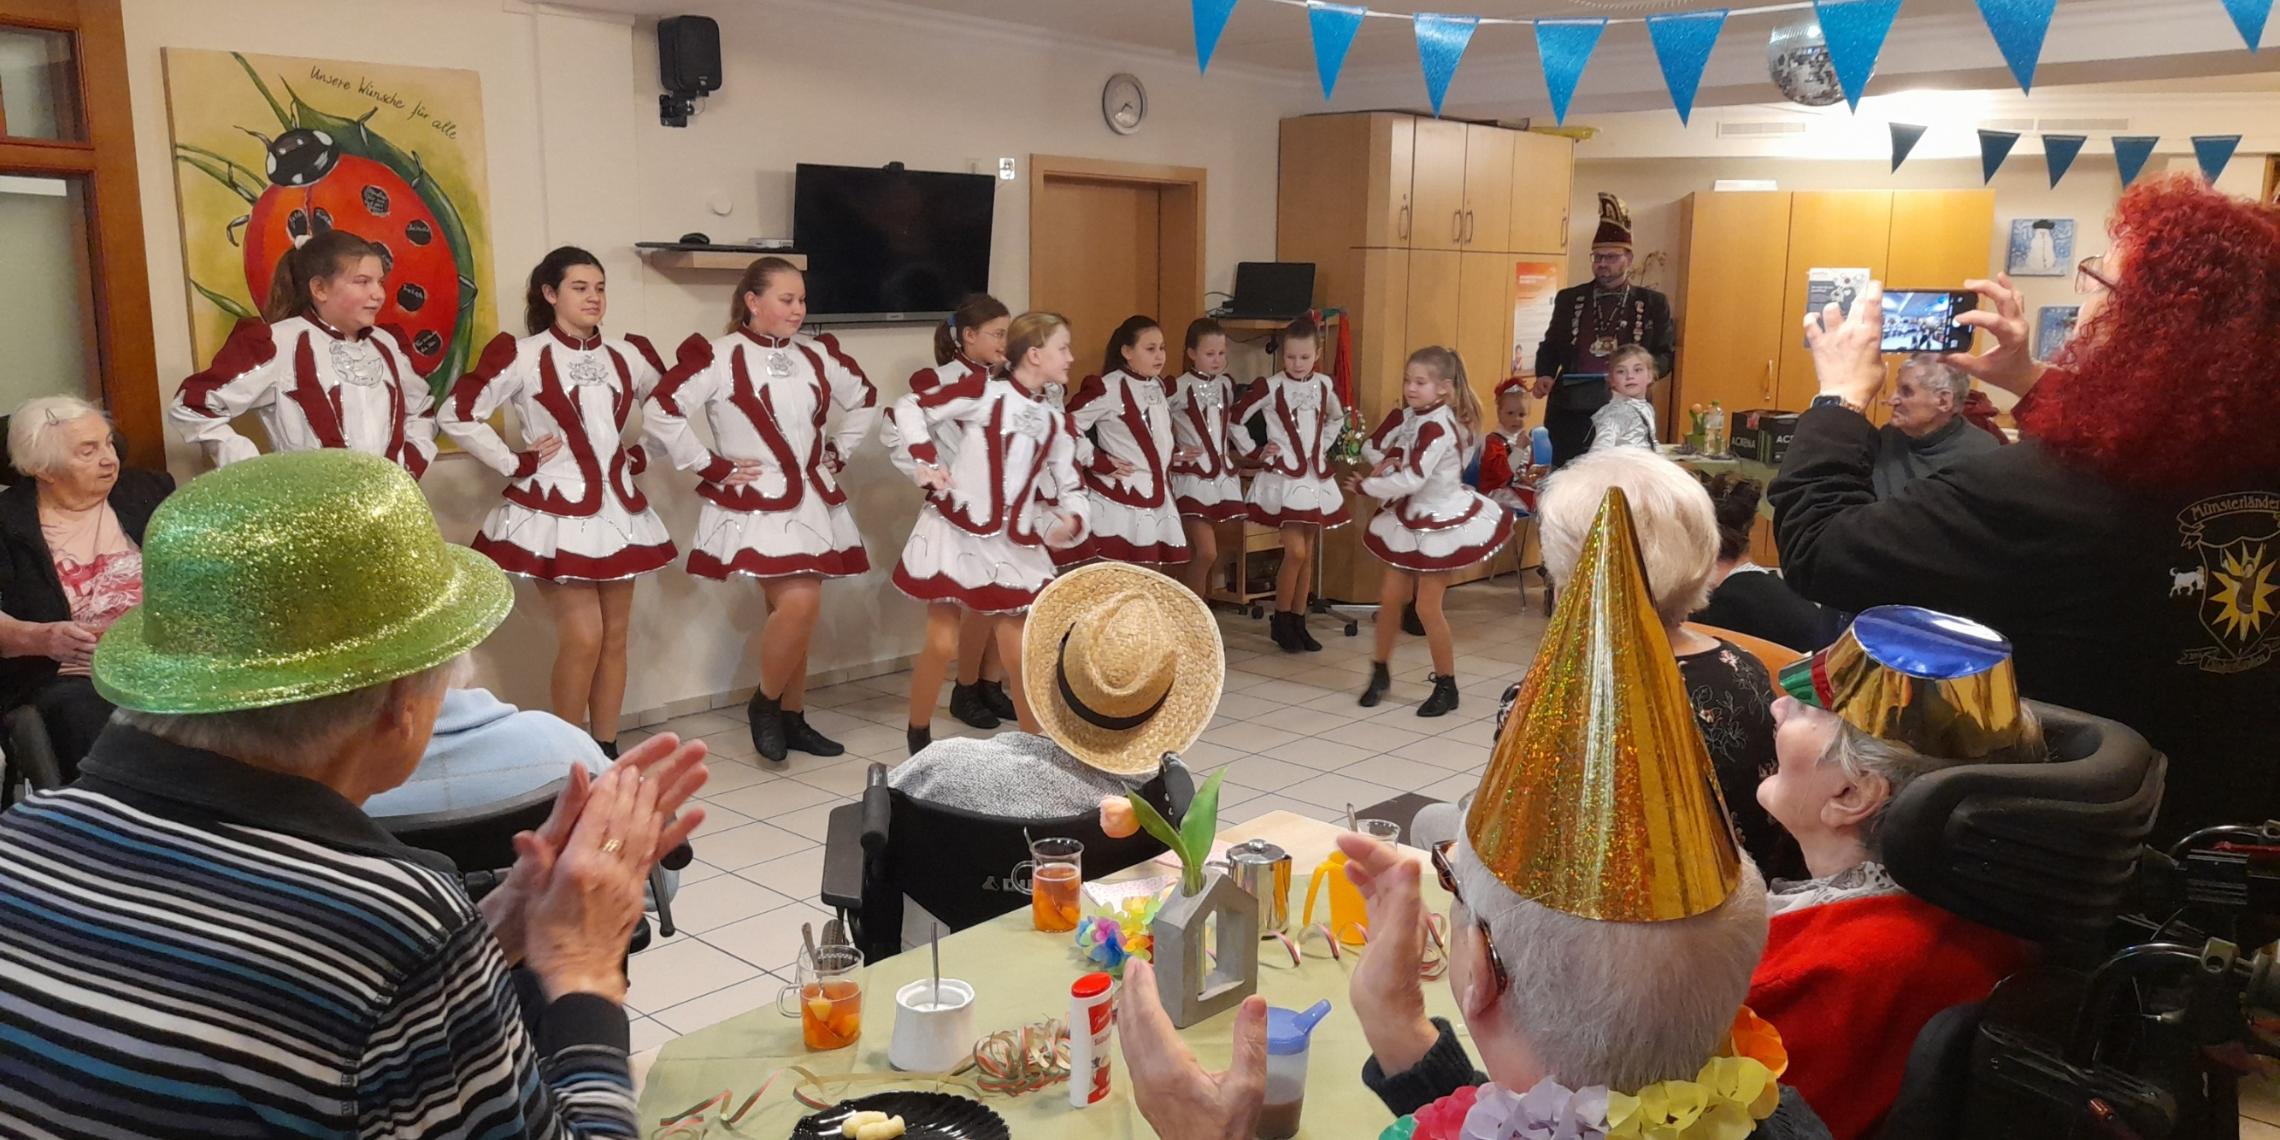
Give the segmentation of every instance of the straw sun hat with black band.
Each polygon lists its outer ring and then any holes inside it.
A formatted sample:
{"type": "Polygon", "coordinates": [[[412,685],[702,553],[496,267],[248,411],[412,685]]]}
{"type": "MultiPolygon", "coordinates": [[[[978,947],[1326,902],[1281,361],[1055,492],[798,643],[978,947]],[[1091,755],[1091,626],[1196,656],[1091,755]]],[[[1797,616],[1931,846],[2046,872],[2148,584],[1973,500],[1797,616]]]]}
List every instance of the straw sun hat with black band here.
{"type": "Polygon", "coordinates": [[[1049,584],[1034,601],[1025,626],[1022,666],[1026,695],[1045,735],[1085,764],[1118,776],[1145,776],[1157,771],[1165,754],[1187,750],[1211,721],[1224,686],[1224,652],[1219,631],[1205,603],[1184,586],[1157,572],[1119,563],[1099,563],[1069,572],[1049,584]]]}

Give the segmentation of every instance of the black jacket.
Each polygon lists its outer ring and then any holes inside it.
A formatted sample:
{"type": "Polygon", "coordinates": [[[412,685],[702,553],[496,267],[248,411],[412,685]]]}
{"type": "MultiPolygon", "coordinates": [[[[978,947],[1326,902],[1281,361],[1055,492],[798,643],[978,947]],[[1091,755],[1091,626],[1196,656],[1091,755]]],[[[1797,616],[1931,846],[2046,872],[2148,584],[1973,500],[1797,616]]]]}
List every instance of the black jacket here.
{"type": "Polygon", "coordinates": [[[1785,579],[1814,602],[1854,612],[1879,604],[1915,604],[1980,620],[2012,640],[2019,686],[2028,697],[2114,719],[2141,731],[2171,759],[2157,840],[2212,822],[2262,821],[2280,812],[2272,743],[2280,734],[2280,572],[2280,471],[2230,487],[2159,496],[2138,492],[2054,454],[2033,440],[1972,456],[1877,501],[1871,479],[1878,435],[1867,419],[1839,406],[1806,411],[1770,493],[1785,579]]]}
{"type": "MultiPolygon", "coordinates": [[[[1538,346],[1534,363],[1536,375],[1548,377],[1561,373],[1605,373],[1605,363],[1590,356],[1599,314],[1592,302],[1597,283],[1587,281],[1556,292],[1553,313],[1538,346]]],[[[1641,286],[1632,286],[1628,306],[1610,308],[1607,314],[1611,327],[1606,331],[1618,344],[1637,343],[1654,355],[1657,376],[1669,375],[1673,365],[1675,349],[1675,328],[1668,299],[1663,293],[1641,286]]]]}
{"type": "MultiPolygon", "coordinates": [[[[0,491],[0,594],[0,611],[20,621],[42,623],[70,620],[71,612],[40,524],[36,481],[26,478],[0,491]]],[[[176,485],[167,473],[122,469],[107,499],[127,535],[140,547],[152,513],[176,485]]],[[[45,657],[0,657],[0,712],[19,706],[57,674],[57,662],[45,657]]]]}

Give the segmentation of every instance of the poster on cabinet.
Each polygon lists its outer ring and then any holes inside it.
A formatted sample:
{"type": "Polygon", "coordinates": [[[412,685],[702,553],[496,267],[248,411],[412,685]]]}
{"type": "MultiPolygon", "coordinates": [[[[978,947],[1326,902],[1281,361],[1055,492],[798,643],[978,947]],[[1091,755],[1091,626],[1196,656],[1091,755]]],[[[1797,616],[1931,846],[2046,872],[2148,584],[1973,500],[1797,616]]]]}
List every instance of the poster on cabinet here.
{"type": "Polygon", "coordinates": [[[1560,288],[1560,268],[1556,263],[1521,261],[1515,264],[1515,283],[1513,321],[1513,344],[1508,376],[1530,376],[1534,374],[1535,353],[1551,322],[1557,293],[1560,288]]]}

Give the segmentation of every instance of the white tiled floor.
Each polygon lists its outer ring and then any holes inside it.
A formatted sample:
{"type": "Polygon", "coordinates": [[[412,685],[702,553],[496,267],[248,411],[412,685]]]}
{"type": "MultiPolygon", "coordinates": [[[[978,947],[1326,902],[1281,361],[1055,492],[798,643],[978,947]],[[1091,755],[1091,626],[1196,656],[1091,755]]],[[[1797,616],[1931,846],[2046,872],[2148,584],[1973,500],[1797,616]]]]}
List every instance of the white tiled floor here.
{"type": "MultiPolygon", "coordinates": [[[[1462,705],[1446,718],[1415,717],[1430,668],[1422,639],[1402,637],[1394,660],[1395,685],[1385,705],[1365,710],[1354,703],[1368,673],[1372,628],[1366,621],[1353,639],[1339,635],[1341,623],[1318,614],[1309,626],[1326,647],[1321,653],[1284,655],[1268,641],[1264,622],[1221,610],[1229,672],[1218,716],[1185,760],[1201,773],[1225,769],[1221,819],[1234,822],[1279,809],[1329,819],[1407,791],[1452,800],[1471,788],[1485,762],[1495,701],[1531,660],[1543,627],[1537,592],[1523,608],[1508,577],[1452,590],[1447,608],[1455,634],[1462,705]]],[[[809,722],[849,746],[848,756],[828,761],[795,753],[784,766],[756,761],[740,709],[717,710],[671,722],[666,729],[704,738],[713,751],[713,775],[703,797],[710,817],[694,841],[697,862],[685,871],[674,911],[681,932],[632,959],[628,1004],[640,1073],[665,1041],[770,1002],[788,979],[803,921],[821,925],[830,914],[818,901],[828,812],[860,791],[869,763],[897,764],[903,759],[907,672],[810,692],[809,722]]],[[[936,736],[971,731],[938,710],[936,736]]]]}

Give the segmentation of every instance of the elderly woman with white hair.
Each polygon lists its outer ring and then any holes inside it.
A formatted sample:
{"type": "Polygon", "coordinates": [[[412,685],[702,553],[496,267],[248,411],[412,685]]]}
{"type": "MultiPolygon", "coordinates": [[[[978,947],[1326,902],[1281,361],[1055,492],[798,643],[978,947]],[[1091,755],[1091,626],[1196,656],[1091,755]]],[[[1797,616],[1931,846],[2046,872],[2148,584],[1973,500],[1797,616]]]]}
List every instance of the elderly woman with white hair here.
{"type": "Polygon", "coordinates": [[[1966,407],[1973,395],[1969,377],[1935,355],[1926,353],[1911,356],[1899,367],[1888,403],[1891,421],[1879,429],[1871,481],[1878,499],[1891,498],[1910,482],[1949,467],[1969,456],[2001,447],[2004,438],[1965,416],[1966,407]]]}
{"type": "Polygon", "coordinates": [[[121,614],[141,600],[140,546],[151,514],[175,487],[169,474],[122,469],[110,422],[100,409],[74,396],[47,396],[26,401],[9,419],[9,461],[25,479],[0,492],[0,631],[0,712],[30,703],[37,708],[54,748],[62,780],[67,783],[114,710],[89,681],[89,665],[98,639],[121,614]]]}

